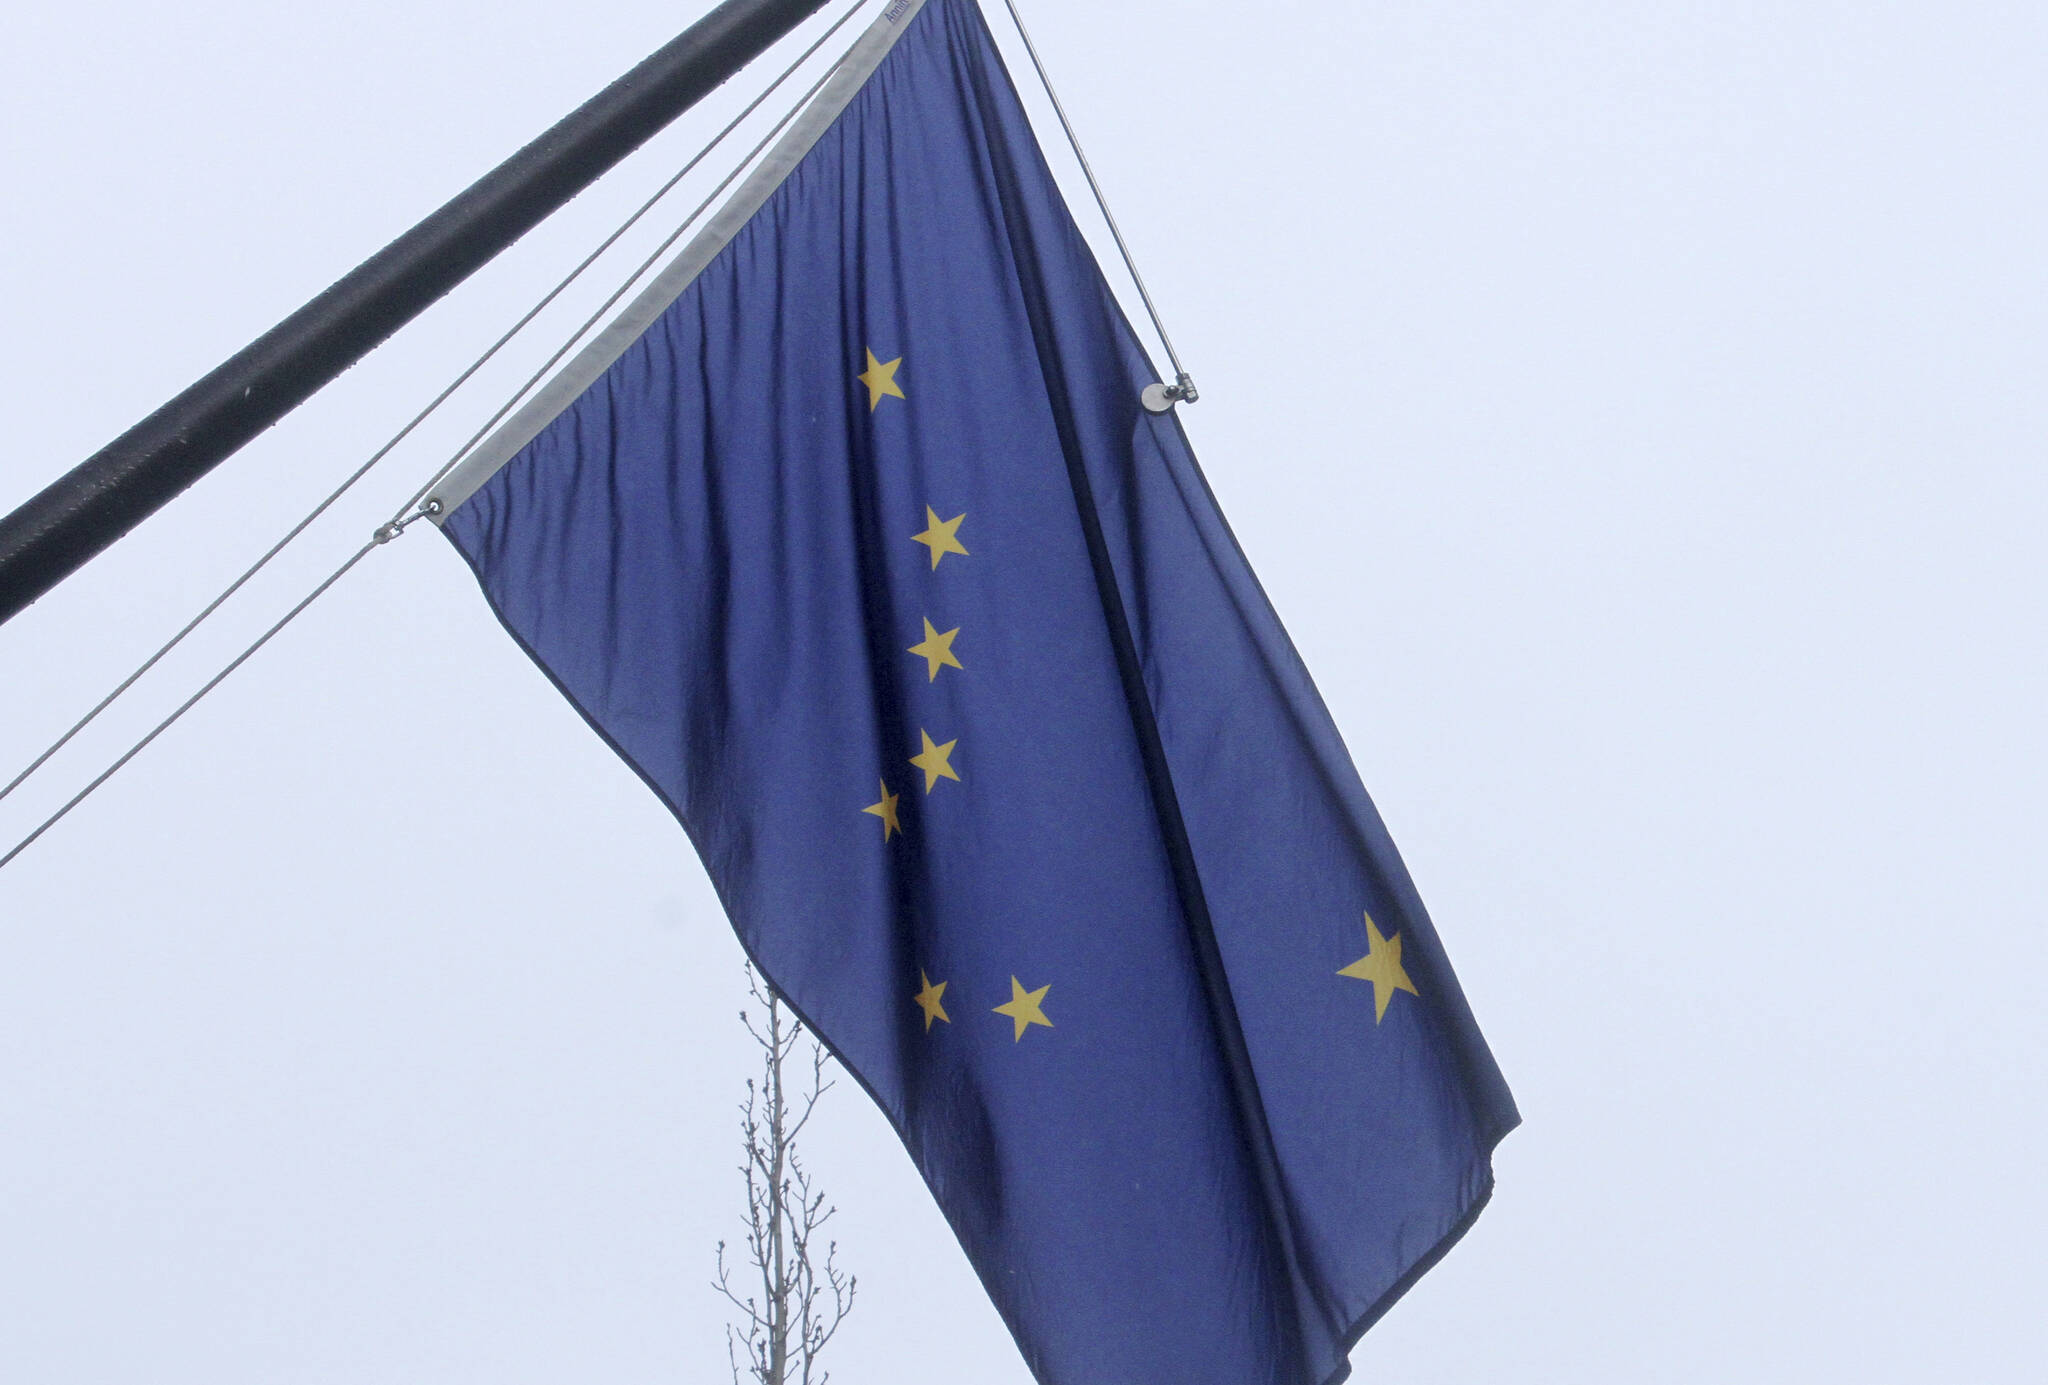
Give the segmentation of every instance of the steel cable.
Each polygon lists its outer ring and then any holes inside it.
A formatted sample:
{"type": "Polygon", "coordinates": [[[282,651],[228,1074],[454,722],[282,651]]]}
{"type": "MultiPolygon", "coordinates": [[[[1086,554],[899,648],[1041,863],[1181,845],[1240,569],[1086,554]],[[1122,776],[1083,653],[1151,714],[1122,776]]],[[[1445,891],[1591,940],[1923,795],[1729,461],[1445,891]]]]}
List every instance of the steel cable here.
{"type": "MultiPolygon", "coordinates": [[[[346,479],[181,628],[0,790],[1,801],[32,776],[186,639],[356,485],[553,302],[715,150],[863,7],[867,0],[854,0],[854,4],[815,40],[752,101],[591,252],[346,479]]],[[[424,489],[399,510],[405,515],[425,493],[424,489]]],[[[444,467],[428,485],[435,484],[448,468],[444,467]]]]}

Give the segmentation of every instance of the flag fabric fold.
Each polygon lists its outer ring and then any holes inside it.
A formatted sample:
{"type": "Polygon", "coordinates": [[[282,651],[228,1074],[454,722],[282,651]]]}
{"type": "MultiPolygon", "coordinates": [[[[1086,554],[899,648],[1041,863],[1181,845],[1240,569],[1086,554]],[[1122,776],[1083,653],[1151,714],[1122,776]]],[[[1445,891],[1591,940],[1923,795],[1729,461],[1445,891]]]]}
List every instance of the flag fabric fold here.
{"type": "Polygon", "coordinates": [[[1138,394],[1156,376],[1062,201],[980,14],[970,0],[900,0],[878,24],[872,67],[664,304],[440,519],[508,630],[686,827],[745,947],[891,1120],[1040,1381],[1306,1385],[1341,1378],[1352,1341],[1463,1231],[1492,1190],[1491,1149],[1519,1119],[1414,889],[1315,690],[1209,493],[1176,418],[1143,413],[1138,394]]]}

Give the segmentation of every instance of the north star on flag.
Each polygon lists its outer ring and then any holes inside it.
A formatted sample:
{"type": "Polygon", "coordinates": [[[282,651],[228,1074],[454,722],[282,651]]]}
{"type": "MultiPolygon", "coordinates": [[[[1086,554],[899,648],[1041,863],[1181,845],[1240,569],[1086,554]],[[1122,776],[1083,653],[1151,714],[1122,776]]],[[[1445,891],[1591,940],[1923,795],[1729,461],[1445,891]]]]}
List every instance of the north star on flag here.
{"type": "Polygon", "coordinates": [[[1311,682],[1217,510],[1176,420],[1139,407],[1154,372],[1063,204],[979,11],[970,0],[900,0],[865,36],[766,162],[638,304],[441,490],[442,523],[510,632],[688,829],[748,953],[893,1122],[1038,1379],[1049,1385],[1311,1385],[1343,1377],[1349,1344],[1463,1232],[1492,1190],[1491,1149],[1519,1119],[1424,910],[1311,682]]]}

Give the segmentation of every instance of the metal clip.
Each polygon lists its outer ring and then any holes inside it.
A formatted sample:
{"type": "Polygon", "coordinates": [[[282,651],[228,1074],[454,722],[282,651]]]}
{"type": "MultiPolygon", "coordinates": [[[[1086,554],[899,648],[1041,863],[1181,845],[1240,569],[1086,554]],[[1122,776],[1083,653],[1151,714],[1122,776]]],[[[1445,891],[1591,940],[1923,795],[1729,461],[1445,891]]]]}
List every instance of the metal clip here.
{"type": "Polygon", "coordinates": [[[443,509],[442,503],[436,497],[423,500],[415,513],[398,520],[388,522],[373,531],[373,540],[380,545],[387,544],[404,532],[406,528],[419,520],[441,514],[443,509]]]}
{"type": "Polygon", "coordinates": [[[1177,377],[1176,383],[1170,386],[1157,383],[1147,385],[1141,394],[1141,403],[1147,412],[1157,415],[1169,412],[1179,402],[1193,403],[1198,400],[1199,394],[1191,375],[1182,370],[1177,377]]]}

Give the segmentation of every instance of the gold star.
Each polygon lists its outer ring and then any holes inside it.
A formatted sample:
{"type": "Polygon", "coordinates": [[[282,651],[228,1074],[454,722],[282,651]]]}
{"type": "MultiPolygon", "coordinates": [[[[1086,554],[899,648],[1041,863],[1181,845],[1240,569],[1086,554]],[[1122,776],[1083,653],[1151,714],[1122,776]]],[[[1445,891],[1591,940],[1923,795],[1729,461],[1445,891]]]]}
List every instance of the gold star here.
{"type": "Polygon", "coordinates": [[[1371,982],[1375,988],[1376,1024],[1382,1020],[1395,991],[1405,991],[1412,995],[1419,994],[1402,966],[1400,934],[1383,938],[1368,912],[1365,917],[1369,943],[1368,955],[1340,970],[1337,974],[1371,982]]]}
{"type": "Polygon", "coordinates": [[[943,993],[947,986],[946,982],[932,983],[921,968],[920,973],[922,989],[914,998],[915,1003],[923,1010],[926,1033],[935,1021],[951,1022],[941,1003],[943,993]]]}
{"type": "Polygon", "coordinates": [[[960,777],[949,764],[949,755],[957,744],[957,739],[936,746],[929,735],[921,729],[920,734],[924,746],[921,754],[910,759],[910,763],[924,771],[927,794],[931,792],[940,778],[947,778],[960,783],[960,777]]]}
{"type": "Polygon", "coordinates": [[[927,506],[928,529],[914,536],[915,541],[926,544],[931,549],[931,567],[936,570],[942,556],[948,553],[956,553],[967,557],[968,551],[957,537],[957,529],[965,517],[964,513],[946,521],[941,521],[931,507],[927,506]]]}
{"type": "Polygon", "coordinates": [[[871,414],[884,396],[902,399],[907,398],[895,381],[895,374],[902,361],[901,356],[886,363],[878,360],[869,348],[866,352],[867,369],[855,378],[869,391],[871,414]]]}
{"type": "Polygon", "coordinates": [[[900,796],[891,794],[884,781],[880,783],[881,801],[862,809],[863,813],[874,815],[881,819],[884,827],[885,843],[896,833],[901,830],[897,806],[900,796]]]}
{"type": "Polygon", "coordinates": [[[1020,1041],[1028,1027],[1034,1024],[1053,1027],[1042,1011],[1041,1004],[1049,989],[1049,985],[1027,992],[1013,974],[1012,981],[1012,999],[1006,1004],[995,1007],[993,1012],[1010,1016],[1015,1024],[1013,1042],[1020,1041]]]}
{"type": "Polygon", "coordinates": [[[952,652],[952,642],[959,632],[958,628],[943,633],[937,632],[927,617],[923,622],[925,638],[920,644],[913,646],[907,651],[928,660],[928,681],[934,681],[940,668],[946,665],[957,669],[963,667],[952,652]]]}

